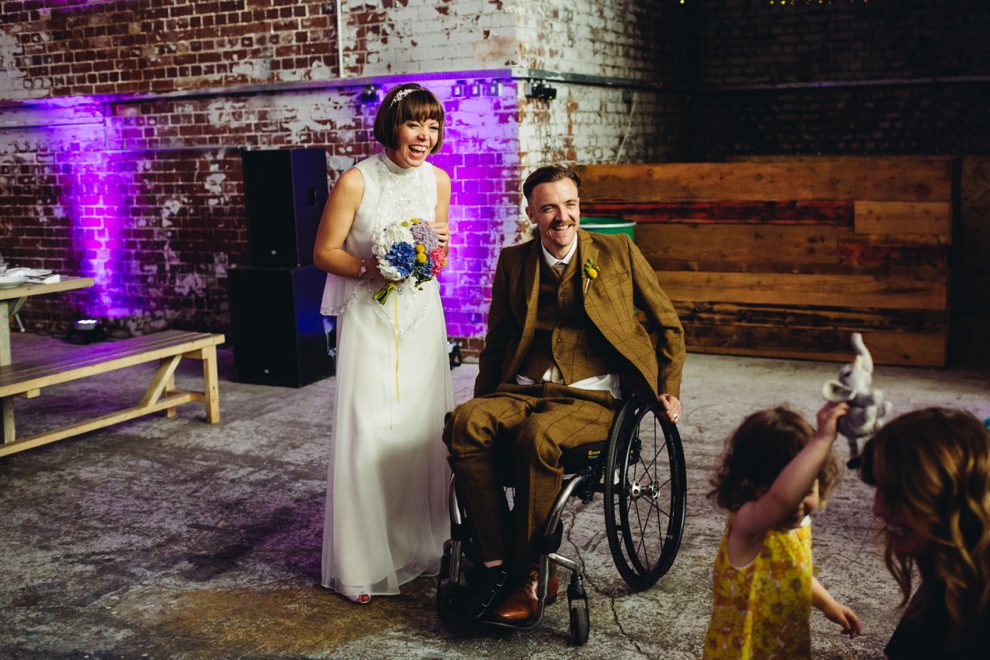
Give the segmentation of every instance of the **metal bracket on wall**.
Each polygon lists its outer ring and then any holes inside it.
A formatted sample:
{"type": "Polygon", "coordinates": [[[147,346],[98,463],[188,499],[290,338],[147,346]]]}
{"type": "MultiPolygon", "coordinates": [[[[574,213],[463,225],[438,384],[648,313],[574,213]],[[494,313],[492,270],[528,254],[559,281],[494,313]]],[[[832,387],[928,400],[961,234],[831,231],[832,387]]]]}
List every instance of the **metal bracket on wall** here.
{"type": "Polygon", "coordinates": [[[361,88],[360,99],[362,103],[378,102],[379,88],[377,85],[366,85],[361,88]]]}
{"type": "Polygon", "coordinates": [[[531,81],[526,84],[526,96],[529,98],[536,98],[542,100],[552,100],[556,98],[557,94],[557,89],[548,85],[543,81],[531,81]]]}

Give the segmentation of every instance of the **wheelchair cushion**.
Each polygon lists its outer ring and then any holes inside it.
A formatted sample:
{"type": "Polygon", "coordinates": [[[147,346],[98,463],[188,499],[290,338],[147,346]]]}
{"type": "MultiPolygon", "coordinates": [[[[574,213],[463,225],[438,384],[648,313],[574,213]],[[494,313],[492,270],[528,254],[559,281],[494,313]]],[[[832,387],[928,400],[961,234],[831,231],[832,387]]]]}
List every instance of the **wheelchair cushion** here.
{"type": "MultiPolygon", "coordinates": [[[[604,454],[608,446],[608,440],[588,443],[563,450],[559,461],[565,474],[575,474],[597,461],[604,460],[604,454]]],[[[503,446],[496,451],[495,456],[498,471],[503,486],[511,487],[515,485],[512,472],[513,468],[511,449],[503,446]]]]}

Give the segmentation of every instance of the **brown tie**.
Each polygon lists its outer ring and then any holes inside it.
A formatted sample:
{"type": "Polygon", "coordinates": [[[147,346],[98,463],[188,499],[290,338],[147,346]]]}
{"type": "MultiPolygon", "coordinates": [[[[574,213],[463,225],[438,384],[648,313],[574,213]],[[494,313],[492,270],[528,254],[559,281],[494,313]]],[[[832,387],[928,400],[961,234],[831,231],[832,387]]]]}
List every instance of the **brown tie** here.
{"type": "Polygon", "coordinates": [[[559,261],[553,265],[553,269],[559,279],[562,275],[566,268],[567,264],[561,261],[559,261]]]}

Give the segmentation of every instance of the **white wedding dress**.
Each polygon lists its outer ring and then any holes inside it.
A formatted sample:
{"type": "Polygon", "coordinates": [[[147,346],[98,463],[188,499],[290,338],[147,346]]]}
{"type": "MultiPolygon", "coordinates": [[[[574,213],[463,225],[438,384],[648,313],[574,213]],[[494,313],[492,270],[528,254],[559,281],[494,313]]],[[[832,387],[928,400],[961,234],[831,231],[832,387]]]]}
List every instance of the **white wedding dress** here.
{"type": "MultiPolygon", "coordinates": [[[[382,281],[328,276],[321,312],[337,316],[337,351],[336,384],[322,555],[322,585],[347,596],[399,594],[398,586],[423,574],[437,574],[444,540],[450,536],[447,497],[449,478],[446,448],[441,439],[444,415],[454,407],[444,316],[436,279],[417,288],[400,285],[382,306],[371,297],[382,281]]],[[[431,164],[402,170],[382,153],[356,164],[364,179],[364,194],[343,248],[352,255],[371,259],[373,233],[386,224],[415,217],[432,222],[435,216],[436,183],[431,164]]]]}

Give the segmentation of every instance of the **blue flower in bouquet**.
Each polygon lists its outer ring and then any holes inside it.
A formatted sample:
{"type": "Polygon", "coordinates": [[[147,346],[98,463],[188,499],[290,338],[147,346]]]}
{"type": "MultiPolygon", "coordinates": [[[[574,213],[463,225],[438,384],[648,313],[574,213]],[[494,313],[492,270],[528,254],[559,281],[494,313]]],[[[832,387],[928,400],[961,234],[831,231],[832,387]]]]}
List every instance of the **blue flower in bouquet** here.
{"type": "Polygon", "coordinates": [[[414,247],[407,243],[403,242],[393,244],[391,248],[385,256],[385,258],[398,274],[402,278],[407,277],[414,269],[416,262],[416,251],[414,247]]]}

